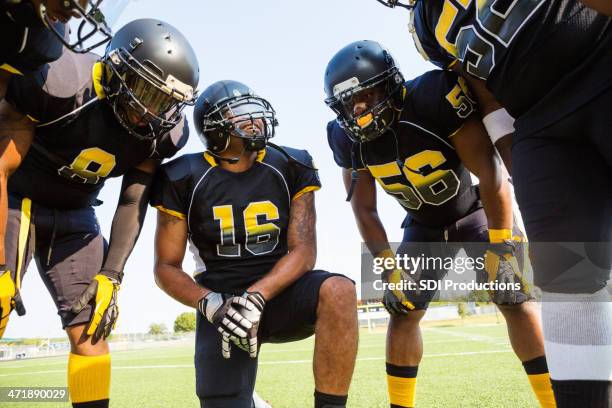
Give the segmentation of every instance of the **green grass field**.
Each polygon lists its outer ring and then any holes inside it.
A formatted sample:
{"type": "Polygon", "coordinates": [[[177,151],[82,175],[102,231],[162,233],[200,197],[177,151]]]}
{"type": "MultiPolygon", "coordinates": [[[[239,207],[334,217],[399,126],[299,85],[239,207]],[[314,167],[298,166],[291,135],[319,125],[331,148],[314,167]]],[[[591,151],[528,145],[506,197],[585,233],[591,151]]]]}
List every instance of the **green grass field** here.
{"type": "MultiPolygon", "coordinates": [[[[537,407],[522,367],[510,348],[504,325],[490,320],[474,320],[464,325],[454,322],[424,328],[425,355],[419,370],[417,386],[417,407],[537,407]]],[[[170,347],[118,352],[113,354],[112,392],[111,408],[187,407],[199,407],[194,390],[193,347],[183,344],[170,347]]],[[[311,356],[314,342],[312,338],[300,342],[276,345],[263,345],[256,389],[260,395],[271,402],[274,408],[312,408],[313,381],[311,371],[311,356]]],[[[361,331],[359,355],[349,399],[349,407],[387,408],[384,356],[384,331],[372,333],[361,331]]],[[[0,363],[0,386],[65,386],[66,357],[49,358],[4,362],[0,363]]],[[[47,408],[66,407],[69,403],[0,403],[0,407],[43,407],[47,408]]]]}

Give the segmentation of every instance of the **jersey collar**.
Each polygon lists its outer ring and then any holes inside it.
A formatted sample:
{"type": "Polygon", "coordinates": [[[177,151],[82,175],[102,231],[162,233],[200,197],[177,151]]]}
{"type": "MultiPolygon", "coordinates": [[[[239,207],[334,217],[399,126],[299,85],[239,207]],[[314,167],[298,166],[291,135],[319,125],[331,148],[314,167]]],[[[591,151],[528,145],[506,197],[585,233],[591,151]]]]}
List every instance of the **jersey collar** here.
{"type": "Polygon", "coordinates": [[[104,66],[102,62],[98,61],[93,65],[92,72],[92,77],[94,89],[98,99],[104,99],[106,96],[102,84],[102,79],[104,66]]]}
{"type": "MultiPolygon", "coordinates": [[[[203,154],[204,159],[213,167],[216,167],[218,164],[217,160],[207,151],[206,150],[203,154]]],[[[257,162],[262,162],[266,154],[266,150],[265,148],[258,151],[256,159],[257,162]]]]}

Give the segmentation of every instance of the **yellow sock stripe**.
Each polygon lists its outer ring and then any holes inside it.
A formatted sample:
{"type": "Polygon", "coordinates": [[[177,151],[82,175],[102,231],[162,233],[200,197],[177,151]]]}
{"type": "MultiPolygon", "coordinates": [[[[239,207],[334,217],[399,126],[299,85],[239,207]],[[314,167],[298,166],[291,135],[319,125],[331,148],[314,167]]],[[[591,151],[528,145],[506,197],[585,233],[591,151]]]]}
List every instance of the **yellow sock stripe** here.
{"type": "Polygon", "coordinates": [[[556,408],[556,404],[549,373],[542,374],[528,375],[528,378],[534,393],[540,404],[542,408],[556,408]]]}
{"type": "Polygon", "coordinates": [[[489,239],[491,243],[500,243],[504,241],[505,240],[512,240],[513,236],[512,231],[511,229],[489,229],[488,231],[489,235],[489,239]]]}
{"type": "Polygon", "coordinates": [[[18,249],[16,271],[16,278],[15,285],[18,291],[20,290],[21,280],[21,272],[25,250],[27,244],[30,226],[31,214],[31,200],[28,198],[24,198],[21,205],[20,224],[18,242],[18,249]]]}
{"type": "Polygon", "coordinates": [[[110,381],[111,365],[110,354],[106,354],[98,356],[82,356],[70,353],[68,365],[68,383],[70,396],[72,403],[78,403],[108,399],[110,394],[110,381]]]}
{"type": "Polygon", "coordinates": [[[416,378],[408,378],[398,377],[387,374],[387,379],[389,399],[391,404],[403,407],[414,407],[415,399],[416,378]]]}

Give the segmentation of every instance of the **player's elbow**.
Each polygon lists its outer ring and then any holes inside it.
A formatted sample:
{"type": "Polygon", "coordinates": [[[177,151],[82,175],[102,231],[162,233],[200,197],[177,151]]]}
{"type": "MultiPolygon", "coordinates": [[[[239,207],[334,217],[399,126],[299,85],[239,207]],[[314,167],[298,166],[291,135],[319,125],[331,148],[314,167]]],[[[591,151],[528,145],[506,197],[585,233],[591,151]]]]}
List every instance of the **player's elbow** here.
{"type": "Polygon", "coordinates": [[[360,204],[354,204],[352,208],[353,208],[353,212],[358,222],[366,222],[374,218],[378,218],[377,206],[375,206],[360,204]]]}
{"type": "Polygon", "coordinates": [[[3,155],[5,156],[0,157],[0,177],[4,180],[8,179],[19,166],[21,162],[21,159],[17,159],[14,157],[7,157],[7,155],[3,155]]]}
{"type": "Polygon", "coordinates": [[[503,186],[504,182],[503,172],[501,166],[491,163],[490,165],[484,166],[483,170],[479,172],[478,176],[479,180],[480,186],[481,191],[487,191],[496,192],[501,190],[503,186]]]}
{"type": "Polygon", "coordinates": [[[316,262],[317,254],[315,245],[300,245],[295,247],[292,252],[297,253],[301,262],[303,271],[308,271],[314,269],[316,262]]]}
{"type": "Polygon", "coordinates": [[[157,286],[165,292],[169,282],[172,278],[172,271],[173,267],[162,261],[157,260],[154,267],[154,279],[157,286]]]}

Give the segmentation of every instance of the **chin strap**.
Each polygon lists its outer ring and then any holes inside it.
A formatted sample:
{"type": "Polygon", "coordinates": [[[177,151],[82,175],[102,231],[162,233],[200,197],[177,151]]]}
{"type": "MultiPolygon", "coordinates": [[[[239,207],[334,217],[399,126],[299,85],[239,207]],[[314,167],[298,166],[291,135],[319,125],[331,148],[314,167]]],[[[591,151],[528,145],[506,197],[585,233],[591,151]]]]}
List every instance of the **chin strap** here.
{"type": "Polygon", "coordinates": [[[351,182],[347,196],[345,200],[346,202],[350,202],[354,193],[355,187],[359,177],[356,164],[356,151],[355,153],[356,147],[360,145],[358,142],[354,142],[351,146],[351,182]]]}

